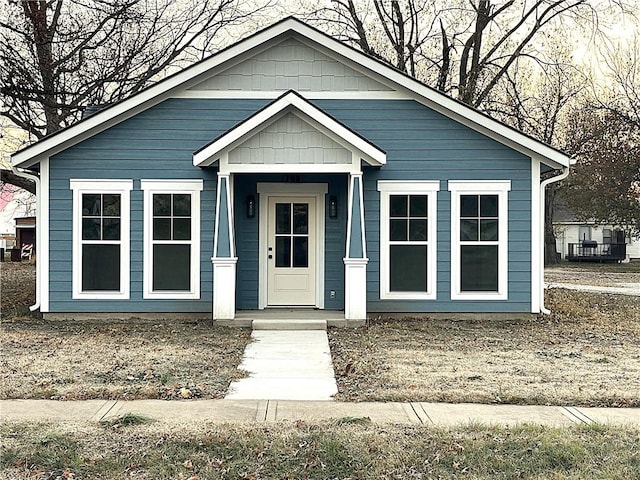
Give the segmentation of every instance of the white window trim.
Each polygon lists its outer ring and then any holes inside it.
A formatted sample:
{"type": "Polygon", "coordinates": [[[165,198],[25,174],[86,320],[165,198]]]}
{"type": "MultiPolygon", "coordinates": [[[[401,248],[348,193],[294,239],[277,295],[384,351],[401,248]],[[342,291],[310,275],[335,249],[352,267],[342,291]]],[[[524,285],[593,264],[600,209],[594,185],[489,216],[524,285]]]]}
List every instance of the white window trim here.
{"type": "Polygon", "coordinates": [[[144,179],[139,182],[144,193],[144,231],[143,238],[144,242],[143,269],[143,299],[200,299],[200,193],[203,189],[203,180],[168,180],[144,179]],[[191,247],[190,281],[191,289],[187,291],[153,291],[153,250],[152,246],[153,204],[152,200],[154,194],[192,194],[191,235],[191,240],[184,243],[190,243],[191,247]]]}
{"type": "Polygon", "coordinates": [[[508,300],[508,193],[511,189],[511,180],[501,180],[499,181],[448,181],[448,189],[451,193],[451,300],[508,300]],[[498,292],[461,292],[460,265],[460,195],[498,195],[499,208],[498,213],[498,225],[499,239],[497,243],[498,247],[498,292]]]}
{"type": "Polygon", "coordinates": [[[434,300],[437,296],[437,193],[440,189],[440,181],[378,181],[377,188],[380,193],[380,299],[434,300]],[[395,194],[408,195],[427,195],[428,234],[427,249],[427,292],[392,292],[390,288],[389,229],[389,202],[390,196],[395,194]]]}
{"type": "Polygon", "coordinates": [[[125,300],[130,298],[130,193],[133,187],[133,180],[95,179],[70,179],[70,188],[73,192],[72,207],[72,237],[73,241],[72,254],[72,299],[101,300],[125,300]],[[120,264],[120,291],[96,291],[86,292],[82,291],[82,194],[121,194],[121,211],[120,264]]]}

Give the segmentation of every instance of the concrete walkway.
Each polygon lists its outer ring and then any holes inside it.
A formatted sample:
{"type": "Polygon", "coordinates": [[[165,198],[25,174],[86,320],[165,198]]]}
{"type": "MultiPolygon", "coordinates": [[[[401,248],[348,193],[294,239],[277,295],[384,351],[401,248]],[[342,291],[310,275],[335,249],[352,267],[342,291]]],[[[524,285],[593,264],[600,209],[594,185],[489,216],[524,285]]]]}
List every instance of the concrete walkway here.
{"type": "Polygon", "coordinates": [[[257,330],[255,324],[252,334],[253,342],[246,347],[242,362],[238,368],[248,372],[248,376],[232,383],[225,398],[231,400],[331,400],[337,389],[326,330],[326,321],[322,321],[319,329],[309,330],[257,330]]]}
{"type": "Polygon", "coordinates": [[[597,423],[626,426],[640,429],[640,408],[588,408],[578,407],[460,404],[427,403],[423,402],[355,403],[316,401],[230,400],[218,400],[165,401],[161,400],[118,401],[112,400],[65,401],[35,400],[0,400],[0,422],[95,422],[117,418],[127,414],[136,414],[169,424],[194,422],[237,423],[271,422],[304,420],[309,421],[323,421],[347,418],[367,418],[376,423],[446,426],[475,423],[511,426],[521,424],[537,424],[551,426],[565,426],[597,423]]]}
{"type": "Polygon", "coordinates": [[[633,283],[621,284],[618,286],[606,286],[584,285],[569,283],[545,282],[545,289],[551,289],[556,288],[595,293],[613,294],[620,295],[640,296],[640,285],[633,283]]]}

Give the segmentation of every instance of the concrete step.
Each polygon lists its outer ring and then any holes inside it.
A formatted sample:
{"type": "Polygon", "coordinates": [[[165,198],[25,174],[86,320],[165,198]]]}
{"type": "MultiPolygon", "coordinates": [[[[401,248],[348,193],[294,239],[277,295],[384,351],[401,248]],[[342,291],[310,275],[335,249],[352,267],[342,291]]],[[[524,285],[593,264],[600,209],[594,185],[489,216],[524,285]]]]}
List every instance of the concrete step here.
{"type": "Polygon", "coordinates": [[[327,320],[311,319],[254,319],[252,322],[252,326],[253,330],[321,330],[326,331],[327,327],[327,320]]]}

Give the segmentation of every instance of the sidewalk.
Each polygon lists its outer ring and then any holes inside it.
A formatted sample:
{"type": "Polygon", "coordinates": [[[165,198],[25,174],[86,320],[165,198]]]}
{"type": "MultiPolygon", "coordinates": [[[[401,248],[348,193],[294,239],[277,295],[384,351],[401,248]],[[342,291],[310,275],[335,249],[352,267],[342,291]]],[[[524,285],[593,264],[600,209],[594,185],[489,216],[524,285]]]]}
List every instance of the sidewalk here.
{"type": "Polygon", "coordinates": [[[570,283],[549,282],[545,281],[545,289],[551,289],[558,288],[585,292],[611,294],[621,295],[640,296],[640,286],[637,284],[622,284],[618,286],[603,286],[585,285],[570,283]]]}
{"type": "Polygon", "coordinates": [[[116,418],[131,413],[168,423],[197,422],[235,423],[293,421],[297,420],[318,421],[346,418],[367,418],[376,423],[383,423],[446,426],[474,423],[490,424],[511,426],[525,423],[552,426],[563,426],[598,423],[640,428],[640,408],[596,408],[543,406],[425,403],[426,402],[353,403],[326,401],[248,400],[233,400],[224,399],[180,401],[148,400],[123,401],[115,400],[60,401],[46,400],[0,400],[0,422],[97,422],[116,418]]]}

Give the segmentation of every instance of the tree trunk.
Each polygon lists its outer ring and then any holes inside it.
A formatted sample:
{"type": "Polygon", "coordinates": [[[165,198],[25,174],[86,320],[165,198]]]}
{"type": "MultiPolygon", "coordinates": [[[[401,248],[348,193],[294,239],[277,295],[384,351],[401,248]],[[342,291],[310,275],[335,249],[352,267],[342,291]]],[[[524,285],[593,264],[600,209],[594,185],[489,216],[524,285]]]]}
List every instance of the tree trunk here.
{"type": "Polygon", "coordinates": [[[544,230],[544,265],[551,265],[559,263],[559,256],[557,250],[556,238],[553,226],[553,218],[555,197],[557,189],[557,184],[552,184],[547,187],[547,191],[545,197],[544,230]]]}

